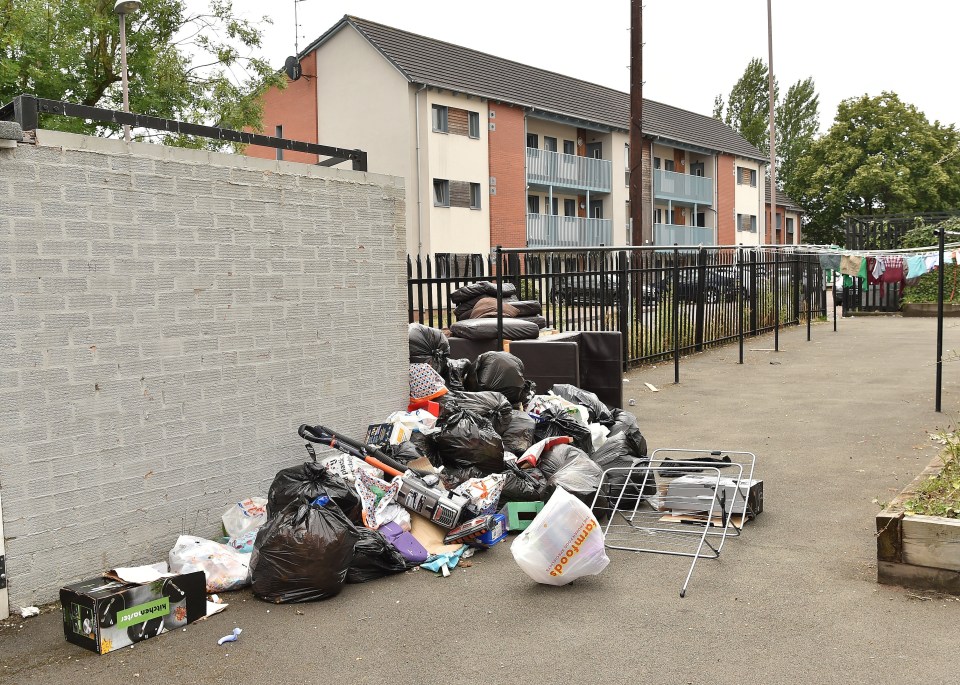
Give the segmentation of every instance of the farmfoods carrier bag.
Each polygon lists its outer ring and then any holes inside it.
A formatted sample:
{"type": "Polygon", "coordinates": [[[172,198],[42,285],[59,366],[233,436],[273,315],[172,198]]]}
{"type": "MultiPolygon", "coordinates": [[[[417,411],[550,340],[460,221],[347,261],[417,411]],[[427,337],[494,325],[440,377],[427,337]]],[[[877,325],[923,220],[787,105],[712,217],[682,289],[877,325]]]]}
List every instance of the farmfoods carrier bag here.
{"type": "Polygon", "coordinates": [[[557,488],[545,506],[526,529],[512,542],[511,551],[517,563],[528,576],[539,583],[559,586],[566,584],[582,576],[599,574],[610,562],[605,553],[604,537],[599,523],[585,504],[561,488],[557,488]]]}

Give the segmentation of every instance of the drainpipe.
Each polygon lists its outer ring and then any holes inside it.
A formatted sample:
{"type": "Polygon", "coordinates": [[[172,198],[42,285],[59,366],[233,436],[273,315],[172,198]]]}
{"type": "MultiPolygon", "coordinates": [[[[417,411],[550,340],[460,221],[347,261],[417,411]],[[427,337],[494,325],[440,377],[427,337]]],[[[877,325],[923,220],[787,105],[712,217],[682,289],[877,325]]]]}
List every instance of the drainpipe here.
{"type": "Polygon", "coordinates": [[[426,89],[426,85],[424,84],[416,91],[415,98],[416,146],[416,164],[417,186],[417,237],[418,245],[417,250],[418,256],[422,251],[422,190],[421,165],[420,115],[419,100],[419,93],[426,89]]]}

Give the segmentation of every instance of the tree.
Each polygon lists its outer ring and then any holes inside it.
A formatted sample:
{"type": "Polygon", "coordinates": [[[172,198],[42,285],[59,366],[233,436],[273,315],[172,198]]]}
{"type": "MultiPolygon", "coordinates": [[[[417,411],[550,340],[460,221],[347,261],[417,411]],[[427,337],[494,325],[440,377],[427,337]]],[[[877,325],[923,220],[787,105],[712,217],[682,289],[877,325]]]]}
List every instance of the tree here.
{"type": "Polygon", "coordinates": [[[812,78],[809,77],[790,86],[782,102],[777,105],[775,122],[776,126],[777,176],[778,185],[792,198],[798,189],[796,167],[798,160],[811,146],[819,129],[819,98],[812,78]]]}
{"type": "MultiPolygon", "coordinates": [[[[184,0],[143,0],[142,10],[127,17],[128,65],[131,112],[239,129],[245,126],[260,130],[262,113],[259,95],[267,85],[283,86],[282,76],[252,52],[262,44],[259,25],[234,17],[231,0],[212,0],[206,13],[187,14],[184,0]]],[[[22,93],[93,106],[122,109],[118,18],[113,12],[114,0],[73,0],[67,3],[44,0],[0,0],[0,104],[22,93]]],[[[119,126],[90,124],[77,118],[44,117],[41,126],[82,133],[117,133],[119,126]]],[[[164,143],[188,146],[220,147],[218,142],[165,135],[164,143]]]]}
{"type": "Polygon", "coordinates": [[[931,123],[915,106],[902,102],[895,93],[885,92],[877,97],[863,96],[846,100],[839,105],[836,118],[828,133],[813,143],[797,162],[795,178],[795,198],[807,211],[811,222],[803,229],[812,242],[840,242],[844,214],[875,214],[937,211],[960,207],[960,133],[953,125],[945,126],[936,121],[931,123]]]}
{"type": "MultiPolygon", "coordinates": [[[[733,87],[727,99],[724,114],[724,101],[722,95],[717,95],[714,104],[714,117],[723,121],[737,131],[748,141],[764,153],[769,154],[769,129],[768,125],[769,101],[768,69],[760,58],[752,58],[748,64],[743,74],[733,87]]],[[[779,97],[778,86],[775,79],[774,87],[775,99],[779,97]]]]}

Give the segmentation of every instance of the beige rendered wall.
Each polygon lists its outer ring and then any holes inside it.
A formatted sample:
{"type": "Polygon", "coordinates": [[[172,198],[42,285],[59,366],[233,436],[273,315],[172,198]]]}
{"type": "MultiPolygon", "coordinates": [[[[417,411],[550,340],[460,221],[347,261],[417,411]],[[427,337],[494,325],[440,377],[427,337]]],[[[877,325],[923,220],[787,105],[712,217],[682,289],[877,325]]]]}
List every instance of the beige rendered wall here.
{"type": "Polygon", "coordinates": [[[367,150],[370,172],[399,176],[406,179],[406,213],[407,251],[415,253],[417,244],[417,205],[415,176],[413,164],[415,157],[411,152],[415,147],[414,111],[410,105],[412,90],[406,79],[351,27],[345,26],[318,50],[316,87],[318,126],[318,140],[335,141],[337,146],[367,150]]]}
{"type": "Polygon", "coordinates": [[[563,140],[572,140],[576,145],[577,137],[577,131],[576,127],[558,122],[551,121],[533,118],[528,116],[526,120],[527,124],[527,132],[539,135],[538,144],[539,149],[544,149],[544,144],[543,140],[544,136],[549,136],[557,139],[557,151],[563,153],[563,140]]]}
{"type": "Polygon", "coordinates": [[[488,124],[489,118],[486,101],[461,95],[455,96],[445,91],[428,90],[421,93],[421,124],[427,135],[422,135],[421,144],[426,143],[423,187],[426,199],[423,213],[430,216],[423,235],[427,236],[424,246],[430,254],[445,252],[487,254],[490,247],[488,124]],[[433,201],[433,179],[480,183],[481,206],[479,210],[460,207],[435,207],[433,201]],[[432,104],[479,112],[479,139],[457,134],[434,132],[432,128],[432,104]]]}
{"type": "Polygon", "coordinates": [[[740,231],[737,225],[736,240],[738,244],[752,245],[763,244],[763,239],[765,227],[765,213],[763,188],[764,184],[764,175],[762,166],[754,161],[737,157],[735,161],[735,174],[738,167],[748,168],[757,171],[757,187],[738,183],[735,177],[734,200],[734,213],[756,216],[758,229],[756,233],[748,231],[740,231]]]}
{"type": "Polygon", "coordinates": [[[609,134],[610,144],[610,150],[603,149],[604,158],[612,160],[611,191],[609,198],[609,214],[606,200],[604,207],[604,216],[613,220],[613,245],[620,246],[628,244],[628,229],[629,221],[627,207],[627,202],[629,198],[629,188],[626,184],[626,167],[624,162],[625,146],[629,141],[628,134],[616,131],[609,134]]]}

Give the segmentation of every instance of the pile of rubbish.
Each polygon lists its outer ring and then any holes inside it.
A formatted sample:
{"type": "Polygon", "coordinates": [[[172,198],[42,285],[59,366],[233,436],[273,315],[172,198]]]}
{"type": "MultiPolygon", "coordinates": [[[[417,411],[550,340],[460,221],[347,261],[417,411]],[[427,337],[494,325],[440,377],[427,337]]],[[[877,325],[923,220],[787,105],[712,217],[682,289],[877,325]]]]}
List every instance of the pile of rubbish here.
{"type": "MultiPolygon", "coordinates": [[[[411,402],[356,439],[321,425],[302,425],[298,432],[309,454],[305,462],[278,471],[265,497],[249,497],[222,514],[224,537],[216,541],[182,534],[169,552],[168,565],[124,570],[123,582],[155,582],[158,577],[181,587],[193,575],[205,580],[207,593],[221,593],[249,586],[259,599],[279,603],[321,600],[337,595],[345,584],[366,582],[419,567],[444,576],[473,553],[490,548],[519,531],[510,548],[520,568],[536,582],[559,585],[603,570],[608,563],[600,520],[607,516],[610,500],[631,508],[646,486],[628,479],[601,481],[605,469],[648,464],[646,443],[633,414],[604,405],[594,394],[571,385],[555,385],[542,395],[524,376],[523,362],[507,352],[486,352],[475,360],[449,358],[449,343],[441,331],[412,323],[409,332],[411,402]],[[317,445],[333,449],[318,453],[317,445]]],[[[92,619],[77,605],[75,642],[85,639],[92,619]]],[[[100,653],[118,647],[120,637],[89,646],[100,653]]],[[[192,599],[177,596],[182,622],[195,619],[185,608],[192,599]]],[[[76,593],[87,592],[92,585],[73,588],[76,593]]]]}
{"type": "MultiPolygon", "coordinates": [[[[480,281],[462,287],[450,294],[450,299],[455,308],[456,323],[450,325],[450,334],[454,337],[476,340],[488,340],[497,338],[497,320],[498,312],[496,284],[488,281],[480,281]]],[[[539,300],[519,300],[516,293],[516,287],[511,283],[503,283],[502,288],[502,305],[504,338],[512,340],[537,339],[541,330],[548,324],[542,314],[542,306],[539,300]]]]}

